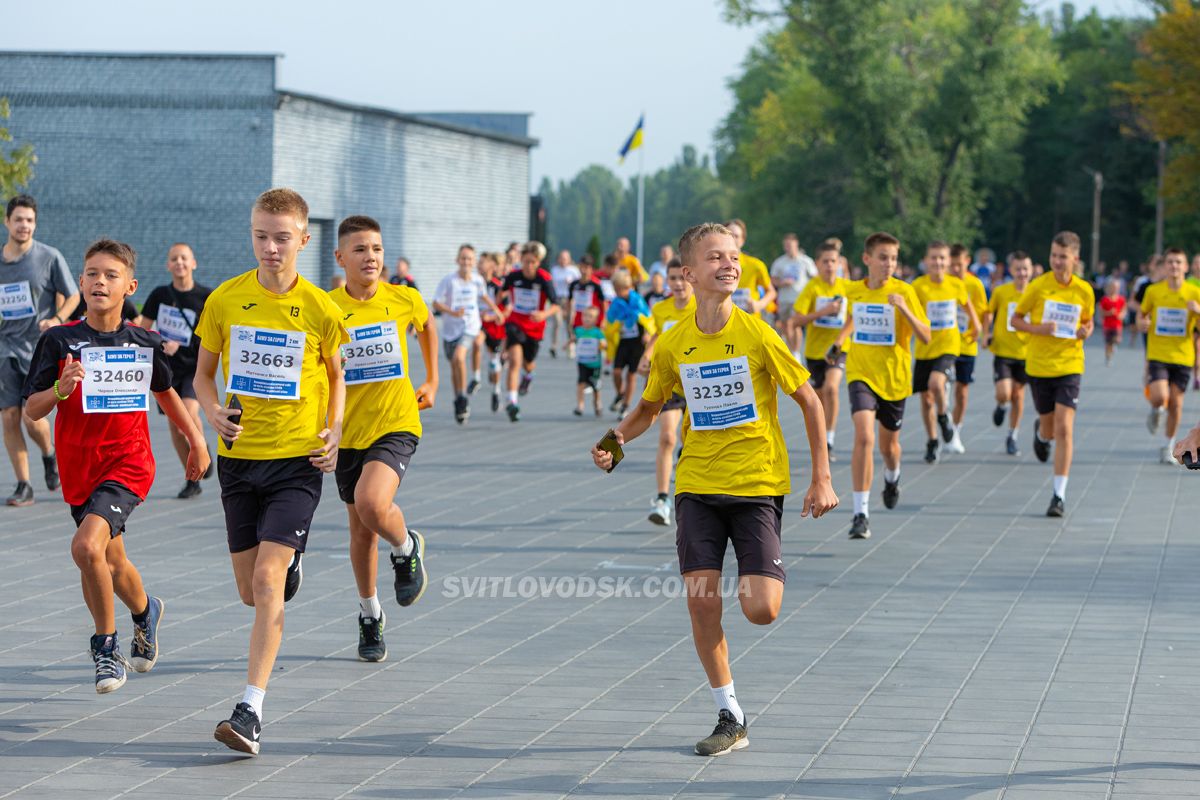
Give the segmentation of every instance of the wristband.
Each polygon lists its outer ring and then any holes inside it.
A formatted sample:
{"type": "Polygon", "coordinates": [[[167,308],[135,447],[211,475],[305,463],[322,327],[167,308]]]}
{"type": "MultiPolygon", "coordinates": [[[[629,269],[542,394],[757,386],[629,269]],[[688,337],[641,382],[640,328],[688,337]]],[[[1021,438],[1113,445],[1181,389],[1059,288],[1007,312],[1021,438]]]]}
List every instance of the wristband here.
{"type": "Polygon", "coordinates": [[[54,394],[58,401],[64,401],[69,398],[70,394],[61,394],[59,388],[59,380],[55,380],[53,387],[54,394]]]}
{"type": "Polygon", "coordinates": [[[63,324],[64,322],[60,316],[60,315],[56,313],[53,317],[54,320],[59,324],[63,324]]]}

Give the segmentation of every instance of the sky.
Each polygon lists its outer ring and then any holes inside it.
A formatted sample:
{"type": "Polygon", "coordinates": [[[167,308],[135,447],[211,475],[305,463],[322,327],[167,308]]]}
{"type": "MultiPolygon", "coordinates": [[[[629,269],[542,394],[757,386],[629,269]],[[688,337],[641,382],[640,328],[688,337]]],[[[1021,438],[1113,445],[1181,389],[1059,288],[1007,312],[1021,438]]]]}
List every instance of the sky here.
{"type": "MultiPolygon", "coordinates": [[[[619,167],[617,151],[645,112],[644,167],[648,172],[670,165],[686,143],[711,154],[714,132],[733,105],[727,84],[764,28],[737,28],[723,21],[719,0],[513,0],[367,1],[337,6],[325,0],[291,0],[286,3],[222,0],[188,3],[136,0],[59,0],[23,5],[18,27],[12,15],[0,29],[0,50],[179,51],[279,53],[278,87],[401,111],[495,111],[532,113],[530,133],[541,142],[532,155],[532,190],[547,176],[557,183],[591,164],[607,165],[625,179],[637,174],[637,155],[619,167]]],[[[1095,6],[1105,15],[1146,15],[1142,0],[1078,0],[1081,12],[1095,6]]],[[[1032,5],[1041,10],[1057,8],[1058,2],[1040,0],[1032,5]]]]}

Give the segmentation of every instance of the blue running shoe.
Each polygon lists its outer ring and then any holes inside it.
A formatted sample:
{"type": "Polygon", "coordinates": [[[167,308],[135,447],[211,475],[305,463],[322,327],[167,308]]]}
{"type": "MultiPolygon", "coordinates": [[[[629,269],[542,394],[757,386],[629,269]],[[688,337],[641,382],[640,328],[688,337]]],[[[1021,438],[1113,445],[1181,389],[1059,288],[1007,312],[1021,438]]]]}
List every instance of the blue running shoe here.
{"type": "Polygon", "coordinates": [[[144,622],[140,625],[135,623],[132,644],[131,642],[129,666],[135,671],[142,673],[148,672],[155,666],[159,653],[157,638],[157,631],[165,606],[164,602],[156,597],[148,596],[148,604],[144,622]]]}
{"type": "Polygon", "coordinates": [[[95,686],[97,693],[107,693],[115,691],[126,683],[126,661],[120,653],[116,633],[92,635],[90,645],[91,655],[95,664],[95,686]]]}

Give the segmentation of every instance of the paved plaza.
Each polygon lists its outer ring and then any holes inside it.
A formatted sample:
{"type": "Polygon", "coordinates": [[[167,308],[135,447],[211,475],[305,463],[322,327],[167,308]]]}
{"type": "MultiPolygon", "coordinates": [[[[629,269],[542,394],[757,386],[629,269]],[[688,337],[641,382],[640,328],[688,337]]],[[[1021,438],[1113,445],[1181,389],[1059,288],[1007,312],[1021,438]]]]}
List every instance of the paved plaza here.
{"type": "MultiPolygon", "coordinates": [[[[47,493],[35,468],[36,506],[0,510],[0,798],[495,798],[700,798],[741,797],[1062,800],[1200,797],[1200,549],[1197,545],[1200,475],[1157,463],[1159,440],[1145,431],[1141,350],[1123,349],[1109,369],[1093,341],[1076,430],[1077,452],[1063,520],[1046,519],[1052,471],[1031,455],[1032,408],[1022,429],[1020,458],[1007,456],[991,414],[990,356],[981,357],[963,454],[926,467],[917,401],[909,402],[900,506],[889,513],[873,491],[872,540],[850,542],[850,424],[844,405],[833,478],[843,506],[819,521],[799,518],[808,460],[800,410],[786,398],[781,403],[797,492],[783,518],[788,583],[780,618],[771,627],[752,626],[729,598],[726,623],[738,696],[750,720],[750,748],[711,760],[693,755],[692,745],[711,731],[717,716],[691,642],[685,601],[676,595],[674,532],[646,521],[653,492],[653,436],[632,444],[618,470],[607,476],[592,467],[587,449],[613,420],[572,417],[574,365],[544,356],[520,424],[490,413],[481,392],[465,428],[454,425],[448,373],[399,497],[411,525],[426,535],[431,586],[418,605],[401,610],[390,594],[390,569],[380,568],[390,658],[377,665],[357,661],[357,599],[348,560],[345,516],[330,475],[310,536],[302,590],[288,606],[284,642],[266,698],[262,756],[241,758],[211,738],[242,693],[251,611],[237,601],[215,478],[193,502],[173,499],[183,479],[160,416],[151,418],[160,470],[152,495],[131,519],[127,546],[149,589],[166,600],[159,666],[109,695],[96,695],[87,645],[92,630],[68,547],[72,527],[67,507],[47,493]]],[[[118,628],[126,652],[132,624],[118,603],[118,628]]],[[[5,495],[14,482],[6,462],[0,474],[5,495]]],[[[1190,396],[1185,430],[1200,413],[1190,396]]]]}

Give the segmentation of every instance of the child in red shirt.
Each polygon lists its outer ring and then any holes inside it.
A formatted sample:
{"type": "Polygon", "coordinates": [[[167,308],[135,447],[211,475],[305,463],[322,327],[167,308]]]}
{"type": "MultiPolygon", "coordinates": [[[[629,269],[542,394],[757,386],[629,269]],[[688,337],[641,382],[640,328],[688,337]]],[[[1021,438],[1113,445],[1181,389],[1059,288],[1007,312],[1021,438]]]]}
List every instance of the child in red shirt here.
{"type": "Polygon", "coordinates": [[[1119,344],[1122,337],[1123,323],[1126,304],[1126,300],[1120,293],[1120,284],[1118,280],[1110,277],[1105,284],[1105,295],[1101,299],[1099,303],[1104,335],[1106,366],[1111,364],[1114,349],[1119,344]]]}

